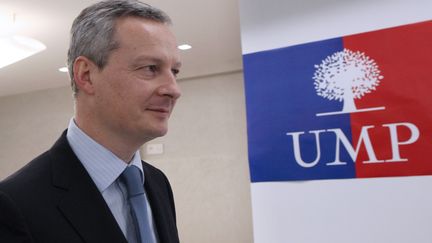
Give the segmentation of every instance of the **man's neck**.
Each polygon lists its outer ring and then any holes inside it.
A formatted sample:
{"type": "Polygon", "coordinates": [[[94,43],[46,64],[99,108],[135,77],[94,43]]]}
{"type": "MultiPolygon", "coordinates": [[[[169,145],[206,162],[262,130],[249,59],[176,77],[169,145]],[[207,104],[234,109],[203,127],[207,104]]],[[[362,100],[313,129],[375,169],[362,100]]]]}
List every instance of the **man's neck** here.
{"type": "Polygon", "coordinates": [[[78,118],[80,117],[75,117],[75,123],[83,132],[105,148],[109,150],[119,158],[126,163],[130,163],[134,155],[139,148],[143,143],[135,142],[137,143],[132,142],[130,138],[125,138],[106,129],[100,129],[104,126],[99,126],[92,123],[78,118]]]}

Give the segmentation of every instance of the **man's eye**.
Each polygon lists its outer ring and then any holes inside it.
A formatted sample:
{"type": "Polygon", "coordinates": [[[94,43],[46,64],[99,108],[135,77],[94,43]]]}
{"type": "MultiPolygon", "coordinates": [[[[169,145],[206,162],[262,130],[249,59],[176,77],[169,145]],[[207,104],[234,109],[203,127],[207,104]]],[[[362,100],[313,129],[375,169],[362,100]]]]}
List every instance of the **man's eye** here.
{"type": "Polygon", "coordinates": [[[148,65],[144,66],[141,66],[136,68],[137,74],[143,77],[144,78],[152,78],[156,76],[159,69],[157,65],[148,65]]]}
{"type": "Polygon", "coordinates": [[[174,76],[177,76],[179,74],[180,70],[178,69],[172,69],[172,74],[173,72],[174,76]]]}
{"type": "Polygon", "coordinates": [[[144,67],[146,71],[156,72],[157,70],[157,66],[155,65],[148,65],[150,66],[146,66],[144,67]]]}

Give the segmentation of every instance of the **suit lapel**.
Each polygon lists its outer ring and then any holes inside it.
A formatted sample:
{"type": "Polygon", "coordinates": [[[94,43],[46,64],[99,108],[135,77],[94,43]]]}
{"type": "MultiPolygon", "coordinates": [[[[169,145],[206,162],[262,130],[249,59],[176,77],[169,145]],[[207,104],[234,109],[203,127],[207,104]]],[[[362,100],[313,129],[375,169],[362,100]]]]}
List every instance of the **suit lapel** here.
{"type": "Polygon", "coordinates": [[[64,195],[58,206],[59,209],[67,219],[71,225],[86,243],[114,242],[119,243],[127,243],[123,234],[105,201],[87,172],[73,152],[66,138],[66,132],[64,132],[60,139],[56,143],[50,151],[53,163],[52,162],[53,185],[64,190],[64,195]]]}
{"type": "Polygon", "coordinates": [[[167,243],[178,242],[177,233],[175,222],[175,215],[173,215],[171,210],[174,205],[170,205],[170,201],[167,197],[167,188],[166,182],[158,180],[161,176],[157,176],[151,172],[152,170],[145,164],[143,164],[144,171],[145,175],[145,188],[148,198],[150,204],[152,209],[153,218],[154,218],[160,243],[167,243]]]}

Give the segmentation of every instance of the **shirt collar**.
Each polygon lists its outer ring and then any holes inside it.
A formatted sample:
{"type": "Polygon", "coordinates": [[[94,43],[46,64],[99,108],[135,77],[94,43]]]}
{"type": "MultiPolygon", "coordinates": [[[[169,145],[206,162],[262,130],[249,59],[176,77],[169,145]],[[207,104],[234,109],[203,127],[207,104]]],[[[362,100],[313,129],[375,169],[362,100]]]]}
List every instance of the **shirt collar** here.
{"type": "Polygon", "coordinates": [[[67,139],[72,149],[87,171],[95,183],[100,192],[102,192],[114,182],[127,167],[133,165],[139,168],[144,182],[144,175],[140,155],[138,151],[136,151],[130,163],[128,164],[123,161],[110,151],[98,143],[82,131],[76,124],[73,118],[69,122],[67,133],[67,139]]]}

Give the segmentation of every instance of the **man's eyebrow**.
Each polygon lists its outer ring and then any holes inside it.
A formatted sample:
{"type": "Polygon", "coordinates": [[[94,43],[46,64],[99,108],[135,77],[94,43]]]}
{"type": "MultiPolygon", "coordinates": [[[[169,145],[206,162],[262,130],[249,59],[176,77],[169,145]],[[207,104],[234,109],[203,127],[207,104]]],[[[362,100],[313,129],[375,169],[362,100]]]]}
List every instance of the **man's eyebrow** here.
{"type": "Polygon", "coordinates": [[[157,63],[163,62],[162,61],[161,59],[149,56],[140,56],[132,60],[132,63],[137,63],[143,61],[149,61],[157,63]]]}
{"type": "MultiPolygon", "coordinates": [[[[132,60],[132,63],[135,64],[139,63],[140,62],[147,61],[155,63],[160,63],[165,62],[161,59],[156,57],[148,56],[143,55],[145,56],[140,56],[132,60]]],[[[177,68],[180,68],[182,65],[183,64],[179,61],[172,65],[177,68]]]]}

